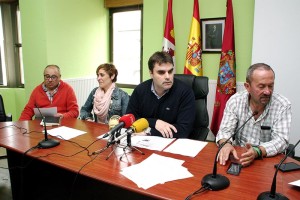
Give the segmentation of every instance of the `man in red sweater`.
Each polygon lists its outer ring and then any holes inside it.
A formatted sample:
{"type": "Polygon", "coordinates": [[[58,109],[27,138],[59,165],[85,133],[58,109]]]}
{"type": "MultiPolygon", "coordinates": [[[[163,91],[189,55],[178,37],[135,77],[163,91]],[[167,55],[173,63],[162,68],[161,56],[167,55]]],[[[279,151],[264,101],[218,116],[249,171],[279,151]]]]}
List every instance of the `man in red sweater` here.
{"type": "Polygon", "coordinates": [[[56,117],[67,118],[77,118],[79,114],[79,111],[76,97],[74,91],[71,86],[61,80],[61,76],[60,69],[57,65],[48,65],[44,70],[44,82],[37,86],[33,91],[27,104],[21,114],[19,120],[31,120],[34,115],[34,108],[38,107],[40,108],[53,107],[57,107],[57,113],[56,117]]]}

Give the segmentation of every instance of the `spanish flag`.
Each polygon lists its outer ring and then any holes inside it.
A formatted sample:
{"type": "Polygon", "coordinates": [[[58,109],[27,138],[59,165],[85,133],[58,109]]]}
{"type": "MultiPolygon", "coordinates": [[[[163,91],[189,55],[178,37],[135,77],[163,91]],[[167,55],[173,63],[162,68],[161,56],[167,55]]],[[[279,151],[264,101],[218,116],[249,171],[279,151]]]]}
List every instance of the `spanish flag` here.
{"type": "Polygon", "coordinates": [[[172,0],[169,0],[168,3],[168,9],[166,19],[165,28],[164,33],[163,46],[162,50],[169,53],[172,57],[173,58],[174,66],[175,68],[175,41],[174,26],[173,22],[172,5],[172,0]]]}
{"type": "Polygon", "coordinates": [[[213,115],[211,123],[211,130],[215,136],[217,135],[227,100],[236,92],[236,64],[235,53],[234,30],[234,20],[233,13],[232,0],[227,0],[227,7],[225,25],[221,55],[219,67],[218,79],[217,83],[216,92],[213,115]]]}
{"type": "Polygon", "coordinates": [[[200,20],[199,13],[199,9],[198,0],[194,0],[194,5],[193,16],[192,20],[191,27],[188,44],[187,48],[186,59],[184,70],[184,74],[193,74],[197,76],[201,76],[203,75],[202,62],[202,58],[201,39],[200,20]]]}

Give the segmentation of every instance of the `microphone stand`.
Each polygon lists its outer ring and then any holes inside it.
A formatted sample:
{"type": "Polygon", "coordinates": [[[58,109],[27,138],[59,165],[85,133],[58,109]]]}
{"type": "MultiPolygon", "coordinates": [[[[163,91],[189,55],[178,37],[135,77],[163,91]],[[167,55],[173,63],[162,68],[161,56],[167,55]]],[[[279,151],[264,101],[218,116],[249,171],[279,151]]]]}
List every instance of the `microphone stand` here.
{"type": "Polygon", "coordinates": [[[121,161],[123,159],[121,158],[125,155],[127,158],[127,154],[126,150],[127,148],[131,150],[129,151],[133,151],[133,149],[138,151],[139,152],[143,155],[144,155],[146,154],[142,152],[142,151],[135,147],[131,145],[131,141],[132,133],[133,133],[132,131],[128,131],[126,137],[127,135],[127,145],[123,147],[123,153],[120,158],[121,161]]]}
{"type": "MultiPolygon", "coordinates": [[[[45,148],[43,149],[50,148],[51,148],[59,145],[60,143],[60,142],[54,139],[49,139],[48,136],[46,125],[45,118],[41,113],[41,111],[40,113],[43,118],[44,132],[45,139],[38,143],[38,147],[41,148],[45,148]]],[[[40,111],[39,108],[37,109],[40,111]]]]}
{"type": "MultiPolygon", "coordinates": [[[[116,139],[122,134],[120,134],[122,127],[120,126],[119,128],[112,131],[112,130],[105,134],[103,137],[104,138],[108,136],[109,136],[105,149],[105,150],[112,145],[115,144],[119,145],[121,141],[116,139]]],[[[116,148],[113,148],[113,149],[106,158],[107,161],[111,155],[112,155],[114,151],[115,153],[116,148]]],[[[92,153],[93,155],[98,154],[104,151],[101,149],[99,150],[98,150],[92,153]]]]}
{"type": "Polygon", "coordinates": [[[217,191],[217,190],[221,190],[227,188],[230,184],[230,182],[228,178],[220,174],[217,174],[217,158],[220,151],[227,142],[239,132],[252,117],[258,114],[258,112],[254,111],[252,115],[238,128],[237,129],[226,141],[222,143],[217,152],[215,157],[214,164],[213,172],[212,174],[208,174],[204,176],[201,182],[202,186],[208,186],[210,190],[217,191]]]}
{"type": "MultiPolygon", "coordinates": [[[[116,144],[117,142],[117,146],[120,142],[120,141],[115,142],[117,141],[115,141],[118,135],[119,137],[121,130],[121,128],[116,131],[114,132],[116,133],[111,134],[110,138],[109,138],[107,143],[107,147],[111,146],[112,144],[116,144]]],[[[106,158],[106,160],[108,160],[110,156],[111,156],[114,151],[115,153],[116,148],[117,147],[113,148],[113,149],[106,158]]]]}
{"type": "MultiPolygon", "coordinates": [[[[108,141],[105,147],[101,149],[97,150],[92,153],[92,155],[99,154],[103,152],[107,149],[113,144],[115,144],[114,138],[114,134],[109,133],[109,134],[106,133],[102,138],[102,139],[108,136],[110,136],[108,139],[108,141]]],[[[108,156],[107,155],[106,161],[110,156],[115,150],[116,149],[112,150],[108,156]]]]}
{"type": "Polygon", "coordinates": [[[270,200],[274,199],[279,200],[287,200],[289,199],[285,196],[279,193],[276,193],[276,179],[278,171],[283,162],[284,162],[289,155],[295,148],[299,143],[300,141],[299,139],[298,141],[294,146],[285,156],[280,162],[277,166],[273,179],[270,191],[262,192],[257,198],[257,200],[270,200]]]}
{"type": "Polygon", "coordinates": [[[45,137],[43,141],[42,139],[42,141],[38,143],[38,148],[42,148],[46,149],[47,148],[51,148],[59,145],[60,143],[60,142],[54,139],[49,139],[48,136],[46,125],[46,121],[45,117],[41,112],[38,106],[37,105],[36,103],[35,105],[39,112],[42,117],[43,124],[44,128],[44,135],[45,137]]]}
{"type": "MultiPolygon", "coordinates": [[[[116,143],[118,144],[121,142],[115,139],[120,136],[121,129],[124,127],[126,127],[126,128],[132,125],[132,124],[135,120],[135,118],[133,114],[125,114],[125,115],[119,118],[118,121],[119,123],[117,124],[105,134],[104,134],[103,138],[108,137],[109,135],[108,141],[106,146],[107,148],[111,145],[116,143]]],[[[106,160],[108,159],[115,150],[114,148],[107,157],[106,160]]],[[[116,117],[114,114],[110,119],[110,121],[116,119],[116,117]]],[[[102,150],[98,150],[94,152],[92,153],[95,154],[96,154],[100,152],[102,150]]],[[[119,117],[118,115],[117,118],[119,117]]]]}

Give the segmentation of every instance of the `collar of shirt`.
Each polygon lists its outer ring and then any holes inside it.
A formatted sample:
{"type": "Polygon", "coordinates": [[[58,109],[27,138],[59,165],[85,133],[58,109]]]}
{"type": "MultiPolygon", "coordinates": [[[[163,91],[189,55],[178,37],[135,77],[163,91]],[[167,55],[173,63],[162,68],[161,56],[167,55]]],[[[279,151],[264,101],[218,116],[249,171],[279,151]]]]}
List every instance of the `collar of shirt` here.
{"type": "Polygon", "coordinates": [[[52,103],[53,97],[57,92],[60,85],[60,82],[59,82],[57,87],[54,89],[52,93],[51,94],[43,82],[42,87],[44,91],[45,93],[46,91],[46,94],[51,103],[52,103]]]}
{"type": "MultiPolygon", "coordinates": [[[[267,114],[269,112],[270,106],[272,102],[272,97],[274,96],[271,96],[270,100],[266,106],[265,107],[263,113],[259,116],[260,117],[256,119],[255,122],[258,122],[262,120],[267,114]]],[[[248,98],[247,105],[249,109],[249,116],[252,115],[252,112],[249,101],[250,101],[250,95],[248,92],[247,96],[248,94],[248,98]]]]}
{"type": "Polygon", "coordinates": [[[166,90],[162,96],[159,96],[156,92],[154,88],[154,84],[152,81],[151,90],[157,98],[158,99],[162,98],[165,94],[169,92],[169,90],[166,90]]]}

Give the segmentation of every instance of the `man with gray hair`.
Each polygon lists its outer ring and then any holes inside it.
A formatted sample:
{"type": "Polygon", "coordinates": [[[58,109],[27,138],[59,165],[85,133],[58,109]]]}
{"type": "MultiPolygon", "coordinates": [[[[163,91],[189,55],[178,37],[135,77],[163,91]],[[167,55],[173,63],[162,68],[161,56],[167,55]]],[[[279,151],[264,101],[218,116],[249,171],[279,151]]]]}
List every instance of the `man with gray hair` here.
{"type": "Polygon", "coordinates": [[[224,166],[229,158],[230,154],[244,166],[248,166],[256,159],[273,156],[286,150],[289,144],[289,135],[292,116],[291,111],[291,104],[288,99],[281,95],[273,92],[274,88],[275,73],[269,65],[262,63],[258,63],[250,66],[247,72],[245,86],[246,90],[232,96],[228,101],[225,108],[223,118],[216,139],[217,145],[221,145],[224,147],[219,151],[218,160],[224,166]],[[250,120],[237,133],[234,142],[232,139],[226,142],[229,137],[234,134],[238,127],[241,127],[250,117],[250,120]],[[246,148],[245,153],[238,155],[233,145],[243,146],[246,148]]]}
{"type": "Polygon", "coordinates": [[[34,115],[34,108],[37,107],[41,108],[52,107],[57,107],[57,113],[56,117],[65,118],[77,118],[79,114],[79,110],[75,93],[72,87],[63,81],[62,82],[61,77],[60,68],[56,65],[48,65],[44,70],[44,81],[34,89],[27,104],[24,109],[20,116],[19,120],[31,120],[34,115]]]}

